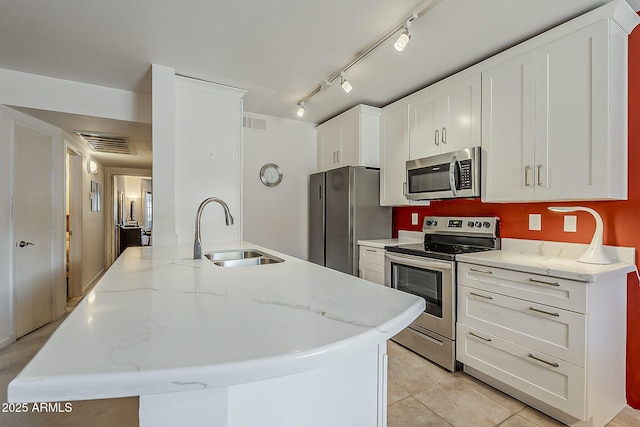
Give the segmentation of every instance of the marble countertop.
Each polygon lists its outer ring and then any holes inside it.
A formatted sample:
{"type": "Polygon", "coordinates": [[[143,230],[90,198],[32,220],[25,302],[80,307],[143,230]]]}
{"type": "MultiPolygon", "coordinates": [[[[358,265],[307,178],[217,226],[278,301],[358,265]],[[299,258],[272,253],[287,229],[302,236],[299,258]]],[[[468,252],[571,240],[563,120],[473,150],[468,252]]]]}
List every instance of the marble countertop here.
{"type": "Polygon", "coordinates": [[[413,321],[425,309],[423,299],[248,243],[236,242],[205,247],[205,251],[235,248],[256,248],[284,259],[281,264],[228,268],[216,266],[207,259],[193,260],[191,248],[136,247],[127,249],[88,295],[79,304],[18,376],[8,386],[8,400],[14,402],[57,401],[109,398],[184,391],[246,383],[301,372],[355,355],[390,338],[413,321]]]}
{"type": "Polygon", "coordinates": [[[584,244],[538,241],[519,239],[502,239],[502,249],[500,250],[458,255],[457,261],[508,269],[586,282],[594,282],[608,279],[623,274],[635,271],[635,248],[610,247],[605,246],[605,251],[613,263],[606,265],[588,264],[576,261],[589,245],[584,244]]]}
{"type": "Polygon", "coordinates": [[[358,240],[358,244],[360,245],[378,248],[383,248],[387,246],[396,246],[407,243],[412,243],[424,241],[423,240],[424,233],[420,232],[400,230],[398,233],[398,238],[383,239],[363,240],[358,240]]]}

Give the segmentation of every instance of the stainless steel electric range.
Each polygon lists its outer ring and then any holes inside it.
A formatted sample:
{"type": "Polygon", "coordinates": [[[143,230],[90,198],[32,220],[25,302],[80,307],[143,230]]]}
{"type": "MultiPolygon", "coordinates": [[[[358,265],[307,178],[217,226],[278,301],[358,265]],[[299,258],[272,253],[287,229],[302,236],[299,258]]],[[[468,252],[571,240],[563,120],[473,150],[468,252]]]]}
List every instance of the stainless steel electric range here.
{"type": "Polygon", "coordinates": [[[423,226],[424,242],[386,247],[385,262],[385,285],[422,297],[426,300],[426,309],[412,324],[393,338],[393,340],[451,371],[456,368],[455,355],[456,289],[456,255],[496,249],[500,248],[499,229],[499,219],[495,217],[441,217],[433,216],[424,218],[423,226]]]}

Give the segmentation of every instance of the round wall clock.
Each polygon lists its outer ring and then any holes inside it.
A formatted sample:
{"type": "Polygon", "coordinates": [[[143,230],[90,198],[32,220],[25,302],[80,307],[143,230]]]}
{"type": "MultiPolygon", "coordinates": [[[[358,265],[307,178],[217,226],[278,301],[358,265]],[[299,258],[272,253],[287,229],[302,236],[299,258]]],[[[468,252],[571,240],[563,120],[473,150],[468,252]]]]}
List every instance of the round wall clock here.
{"type": "Polygon", "coordinates": [[[277,164],[271,163],[266,163],[260,170],[260,178],[263,184],[267,186],[272,187],[278,185],[282,180],[283,175],[281,170],[277,164]]]}

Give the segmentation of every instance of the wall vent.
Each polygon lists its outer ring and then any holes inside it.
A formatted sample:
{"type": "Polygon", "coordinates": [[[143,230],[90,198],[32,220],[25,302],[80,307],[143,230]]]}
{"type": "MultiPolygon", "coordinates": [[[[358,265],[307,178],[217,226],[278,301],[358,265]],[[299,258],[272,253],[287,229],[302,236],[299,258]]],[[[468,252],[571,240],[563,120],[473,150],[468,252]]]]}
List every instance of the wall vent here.
{"type": "Polygon", "coordinates": [[[77,131],[73,132],[85,141],[93,151],[104,153],[117,154],[132,155],[136,154],[135,148],[130,138],[121,136],[93,132],[77,131]]]}
{"type": "Polygon", "coordinates": [[[247,116],[243,116],[243,127],[255,130],[263,131],[267,132],[267,120],[262,118],[253,117],[247,116]]]}

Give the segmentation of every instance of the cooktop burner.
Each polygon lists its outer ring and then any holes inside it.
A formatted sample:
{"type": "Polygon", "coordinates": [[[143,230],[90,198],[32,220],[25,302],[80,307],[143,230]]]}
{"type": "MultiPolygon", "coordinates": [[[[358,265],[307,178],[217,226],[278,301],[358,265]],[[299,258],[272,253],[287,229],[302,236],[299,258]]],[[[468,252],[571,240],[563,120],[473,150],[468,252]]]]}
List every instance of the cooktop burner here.
{"type": "Polygon", "coordinates": [[[495,217],[425,217],[423,222],[424,242],[386,247],[386,251],[404,254],[453,261],[457,254],[470,253],[498,249],[499,245],[498,233],[499,229],[499,220],[495,217]]]}

